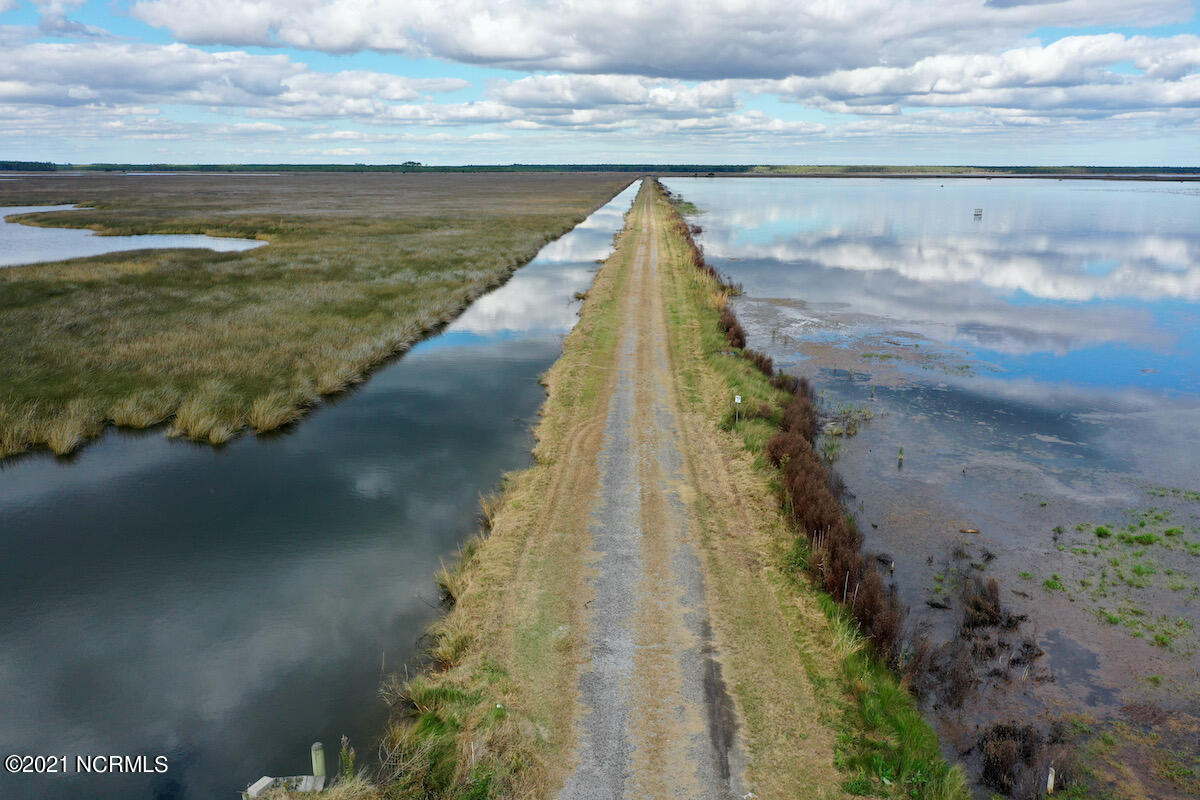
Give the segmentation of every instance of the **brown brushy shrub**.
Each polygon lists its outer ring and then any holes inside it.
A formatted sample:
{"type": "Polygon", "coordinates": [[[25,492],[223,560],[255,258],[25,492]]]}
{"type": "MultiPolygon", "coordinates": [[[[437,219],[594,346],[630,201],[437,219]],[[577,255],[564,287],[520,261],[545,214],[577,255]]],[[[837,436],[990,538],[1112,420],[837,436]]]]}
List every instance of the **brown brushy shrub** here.
{"type": "Polygon", "coordinates": [[[760,372],[767,376],[773,375],[774,371],[774,367],[773,360],[765,354],[755,350],[747,350],[745,354],[760,372]]]}
{"type": "Polygon", "coordinates": [[[1014,614],[1002,604],[999,586],[995,578],[991,578],[986,581],[976,575],[972,580],[964,582],[963,593],[964,613],[961,628],[968,632],[976,628],[989,627],[997,627],[1007,630],[1013,630],[1027,617],[1014,614]]]}
{"type": "Polygon", "coordinates": [[[916,629],[911,638],[901,672],[902,678],[917,699],[924,701],[936,684],[935,675],[937,650],[931,643],[927,626],[916,629]]]}
{"type": "Polygon", "coordinates": [[[981,762],[982,769],[981,780],[985,786],[1020,800],[1033,800],[1042,796],[1048,759],[1045,736],[1035,727],[1027,724],[1006,723],[994,725],[985,732],[980,740],[981,762]]]}
{"type": "Polygon", "coordinates": [[[746,338],[744,330],[739,323],[734,323],[726,332],[730,345],[736,349],[744,348],[746,343],[746,338]]]}
{"type": "Polygon", "coordinates": [[[732,311],[727,305],[723,305],[720,311],[719,323],[720,328],[724,331],[731,346],[740,349],[745,347],[745,335],[744,330],[738,321],[732,311]]]}
{"type": "Polygon", "coordinates": [[[783,415],[780,431],[767,443],[766,453],[769,460],[781,468],[787,512],[793,522],[808,538],[811,554],[808,563],[813,579],[834,598],[847,604],[864,632],[874,643],[879,655],[893,665],[898,663],[906,612],[893,591],[885,588],[874,559],[865,557],[861,551],[862,535],[853,519],[847,516],[839,500],[842,489],[841,481],[826,466],[814,448],[818,425],[814,393],[807,381],[796,381],[796,390],[783,415]]]}
{"type": "Polygon", "coordinates": [[[801,379],[795,377],[782,372],[777,372],[771,379],[770,383],[775,388],[794,395],[799,391],[801,379]]]}
{"type": "Polygon", "coordinates": [[[965,640],[958,638],[943,644],[938,655],[939,665],[937,671],[939,673],[942,701],[952,708],[960,708],[978,683],[972,650],[965,640]]]}

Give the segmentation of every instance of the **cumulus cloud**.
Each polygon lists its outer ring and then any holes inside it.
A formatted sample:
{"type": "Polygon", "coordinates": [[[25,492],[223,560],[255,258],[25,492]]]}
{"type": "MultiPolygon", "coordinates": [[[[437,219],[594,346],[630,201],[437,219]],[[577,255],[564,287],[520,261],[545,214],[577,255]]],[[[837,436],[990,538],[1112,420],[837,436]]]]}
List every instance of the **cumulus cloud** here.
{"type": "Polygon", "coordinates": [[[503,0],[139,0],[132,5],[133,15],[192,44],[281,45],[339,53],[373,50],[527,69],[590,73],[617,73],[692,79],[807,76],[882,64],[904,67],[932,54],[991,50],[1041,27],[1108,24],[1147,25],[1184,21],[1194,12],[1190,0],[1062,0],[1050,3],[990,2],[983,0],[943,0],[934,10],[926,0],[847,0],[801,4],[775,1],[717,0],[700,4],[676,0],[648,3],[629,0],[553,0],[547,3],[514,3],[503,0]]]}
{"type": "Polygon", "coordinates": [[[458,79],[414,79],[388,74],[358,71],[319,74],[283,55],[256,55],[238,51],[212,53],[180,44],[152,45],[107,42],[79,44],[37,43],[11,48],[0,62],[0,101],[70,106],[90,104],[169,103],[225,107],[259,108],[297,117],[382,114],[398,102],[418,100],[424,92],[448,91],[466,85],[458,79]]]}
{"type": "Polygon", "coordinates": [[[624,112],[649,111],[662,116],[693,116],[699,113],[707,114],[735,108],[738,102],[734,85],[726,80],[689,85],[677,80],[655,80],[639,76],[621,75],[575,75],[556,74],[532,76],[494,86],[491,97],[515,106],[540,110],[545,113],[578,109],[619,108],[624,112]]]}
{"type": "Polygon", "coordinates": [[[994,54],[944,54],[925,58],[908,67],[874,67],[838,71],[819,77],[796,77],[758,83],[758,89],[831,111],[870,114],[896,113],[903,107],[971,107],[1036,110],[1041,114],[1103,116],[1139,109],[1200,106],[1200,37],[1187,35],[1159,38],[1113,34],[1067,37],[1048,45],[1034,44],[994,54]],[[1113,70],[1114,66],[1129,63],[1137,70],[1132,74],[1113,70]]]}
{"type": "MultiPolygon", "coordinates": [[[[0,26],[0,99],[49,129],[54,113],[27,113],[38,107],[78,108],[98,120],[122,119],[128,108],[190,106],[227,115],[221,136],[301,141],[316,131],[339,149],[395,143],[399,128],[461,129],[447,140],[469,142],[484,136],[557,143],[564,152],[590,134],[596,159],[613,157],[594,148],[620,140],[631,158],[654,158],[628,143],[649,141],[657,152],[692,159],[708,142],[723,159],[779,160],[778,146],[833,142],[862,154],[891,142],[979,141],[979,135],[1016,139],[1036,129],[1039,142],[1136,140],[1152,129],[1177,138],[1200,127],[1200,36],[1075,35],[1047,44],[1025,38],[1042,26],[1148,25],[1192,18],[1192,0],[945,0],[934,13],[918,0],[847,0],[804,4],[719,0],[696,7],[674,0],[651,4],[620,0],[551,0],[538,6],[497,0],[187,0],[136,0],[129,11],[187,42],[165,45],[126,42],[70,19],[81,0],[35,2],[42,26],[0,26]],[[469,102],[438,96],[468,86],[462,79],[414,78],[372,70],[323,71],[305,66],[301,56],[232,50],[214,52],[193,45],[288,46],[339,53],[373,50],[532,70],[534,75],[488,82],[469,102]],[[757,93],[823,112],[814,123],[803,114],[746,100],[757,93]],[[361,125],[386,129],[374,132],[320,129],[361,125]],[[285,129],[241,127],[246,118],[285,129]],[[38,35],[75,42],[33,42],[38,35]]],[[[149,135],[148,121],[175,113],[131,115],[131,136],[149,135]]]]}

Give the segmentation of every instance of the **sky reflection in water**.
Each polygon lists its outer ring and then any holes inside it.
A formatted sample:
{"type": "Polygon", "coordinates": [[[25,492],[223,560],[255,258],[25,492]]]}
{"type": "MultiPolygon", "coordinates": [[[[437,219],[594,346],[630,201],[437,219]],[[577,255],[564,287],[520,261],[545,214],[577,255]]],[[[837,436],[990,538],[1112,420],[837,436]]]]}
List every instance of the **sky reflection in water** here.
{"type": "MultiPolygon", "coordinates": [[[[701,240],[708,256],[756,298],[798,298],[859,334],[873,328],[900,329],[943,344],[967,349],[975,359],[994,365],[1003,376],[1106,387],[1132,387],[1195,394],[1200,390],[1200,190],[1189,184],[1079,181],[977,180],[847,180],[721,179],[666,181],[706,212],[695,220],[705,228],[701,240]]],[[[792,322],[803,326],[804,314],[795,311],[792,322]]]]}
{"type": "Polygon", "coordinates": [[[34,212],[73,210],[73,205],[30,207],[0,207],[0,268],[28,264],[94,256],[109,253],[147,249],[186,248],[191,249],[209,249],[220,252],[243,251],[267,245],[266,241],[210,236],[199,234],[159,234],[112,236],[100,236],[88,229],[38,227],[5,221],[5,217],[34,212]]]}
{"type": "Polygon", "coordinates": [[[220,449],[167,439],[161,432],[109,433],[68,462],[42,453],[0,464],[0,748],[4,753],[167,754],[172,761],[165,777],[4,777],[2,795],[6,798],[204,798],[229,796],[263,774],[294,774],[307,770],[309,743],[321,739],[332,754],[342,733],[351,735],[363,764],[372,763],[385,712],[375,693],[383,670],[394,671],[416,652],[417,639],[438,612],[432,575],[475,528],[479,495],[492,490],[504,472],[528,465],[532,424],[545,395],[537,377],[552,364],[577,316],[575,292],[587,286],[637,191],[633,186],[542,253],[501,288],[479,300],[445,331],[378,372],[356,390],[332,400],[281,436],[240,438],[220,449]]]}
{"type": "MultiPolygon", "coordinates": [[[[1072,630],[1086,646],[1047,633],[1038,639],[1056,681],[1019,690],[1043,708],[1103,705],[1135,686],[1137,674],[1156,673],[1193,684],[1197,677],[1188,660],[1100,621],[1095,608],[1129,600],[1038,592],[1041,576],[1057,573],[1076,591],[1100,568],[1074,553],[1072,546],[1096,541],[1087,523],[1126,524],[1130,508],[1168,507],[1191,541],[1200,529],[1200,509],[1149,493],[1154,486],[1194,488],[1200,444],[1200,188],[1193,184],[1051,180],[671,179],[664,183],[705,212],[693,218],[708,259],[746,291],[734,301],[751,347],[765,351],[782,367],[814,379],[828,409],[843,403],[869,408],[875,416],[845,443],[835,466],[845,479],[869,549],[893,555],[899,589],[914,621],[929,621],[944,640],[953,636],[954,615],[925,607],[936,573],[946,570],[953,547],[964,543],[971,558],[994,557],[984,572],[1030,600],[1010,599],[1039,631],[1072,630]],[[965,537],[959,531],[968,526],[983,533],[965,537]]],[[[1184,616],[1200,627],[1190,595],[1155,584],[1140,598],[1158,613],[1184,616]]],[[[1195,576],[1197,561],[1177,549],[1158,549],[1159,571],[1195,576]]],[[[1012,695],[980,695],[974,722],[1013,705],[1012,695]]]]}

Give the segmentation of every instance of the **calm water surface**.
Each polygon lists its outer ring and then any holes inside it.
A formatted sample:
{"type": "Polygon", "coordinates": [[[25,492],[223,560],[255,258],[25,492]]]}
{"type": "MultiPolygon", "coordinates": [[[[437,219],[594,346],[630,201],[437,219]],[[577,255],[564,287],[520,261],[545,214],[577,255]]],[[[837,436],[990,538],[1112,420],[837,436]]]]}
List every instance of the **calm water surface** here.
{"type": "Polygon", "coordinates": [[[0,207],[0,268],[19,265],[92,256],[116,252],[147,249],[184,248],[200,248],[223,252],[248,250],[268,244],[262,241],[191,234],[158,234],[123,236],[98,236],[91,229],[45,228],[5,221],[8,216],[39,212],[72,210],[74,205],[58,206],[16,207],[0,207]]]}
{"type": "Polygon", "coordinates": [[[554,362],[578,312],[574,292],[587,289],[637,189],[634,185],[553,244],[497,291],[482,297],[444,332],[375,374],[365,385],[316,411],[282,436],[239,439],[220,449],[165,438],[161,432],[111,432],[69,461],[41,455],[8,461],[0,478],[0,752],[168,755],[170,771],[158,777],[0,777],[3,798],[224,798],[261,776],[306,773],[310,742],[322,739],[332,762],[342,733],[358,746],[360,763],[369,763],[386,714],[375,693],[381,677],[415,655],[417,637],[437,614],[434,570],[474,528],[479,495],[492,489],[504,471],[528,465],[532,422],[545,396],[537,377],[554,362]]]}
{"type": "MultiPolygon", "coordinates": [[[[846,479],[870,547],[894,555],[898,587],[918,619],[946,637],[953,635],[955,615],[926,606],[955,575],[996,576],[1047,654],[1035,670],[993,697],[985,685],[974,713],[1013,714],[1015,692],[1037,708],[1083,708],[1114,714],[1126,703],[1146,702],[1200,713],[1196,627],[1200,627],[1200,493],[1200,434],[1200,187],[1186,183],[1019,180],[671,179],[664,183],[699,207],[700,242],[711,262],[746,290],[735,306],[754,346],[791,371],[814,377],[826,410],[865,409],[873,415],[855,438],[842,440],[836,466],[846,479]],[[1120,533],[1160,537],[1149,545],[1117,542],[1120,533]],[[1095,535],[1097,523],[1115,531],[1106,541],[1095,535]],[[1146,675],[1162,676],[1162,688],[1149,686],[1146,675]],[[1057,575],[1065,591],[1044,587],[1057,575]]],[[[970,725],[956,744],[973,744],[970,725]]]]}

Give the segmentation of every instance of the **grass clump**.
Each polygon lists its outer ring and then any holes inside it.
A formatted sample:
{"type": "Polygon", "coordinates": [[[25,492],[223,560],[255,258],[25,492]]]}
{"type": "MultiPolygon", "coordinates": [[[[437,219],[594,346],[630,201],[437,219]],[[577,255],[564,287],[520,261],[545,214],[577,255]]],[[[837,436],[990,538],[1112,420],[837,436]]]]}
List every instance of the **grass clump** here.
{"type": "Polygon", "coordinates": [[[1054,572],[1051,577],[1044,580],[1043,583],[1043,587],[1049,591],[1064,592],[1066,591],[1066,587],[1060,575],[1054,572]]]}

